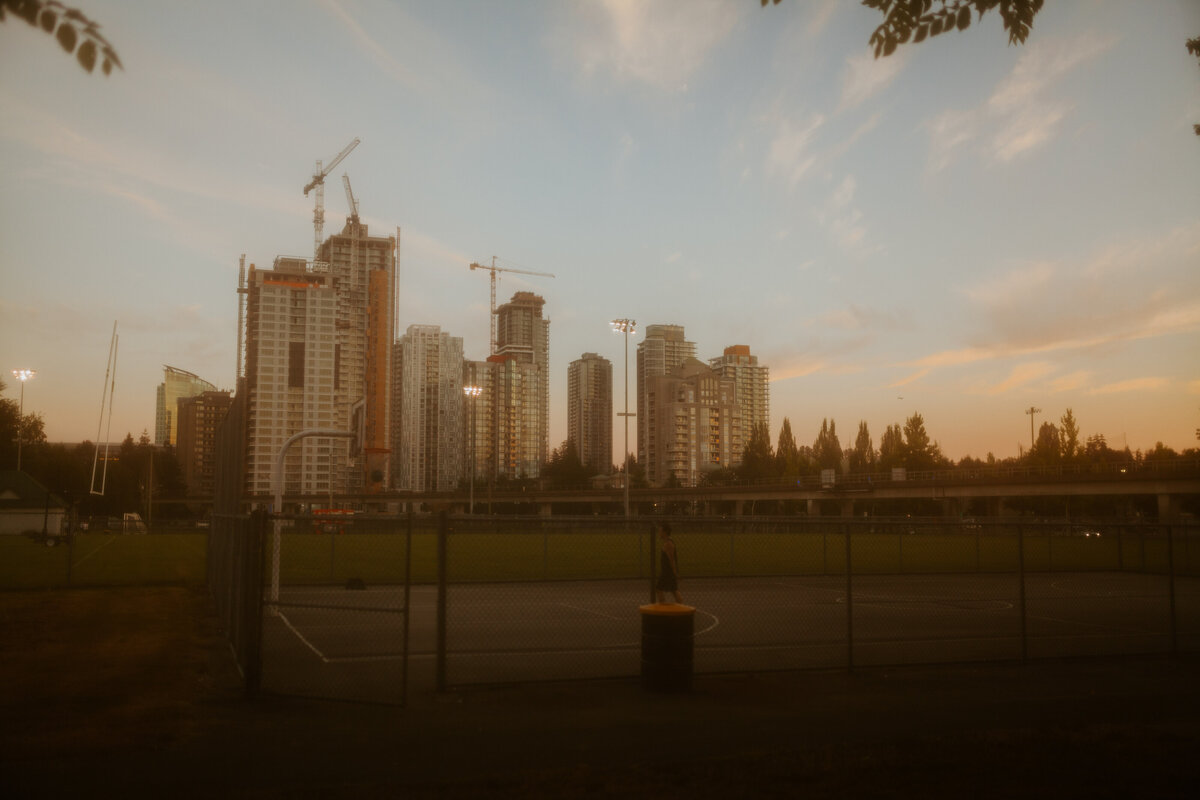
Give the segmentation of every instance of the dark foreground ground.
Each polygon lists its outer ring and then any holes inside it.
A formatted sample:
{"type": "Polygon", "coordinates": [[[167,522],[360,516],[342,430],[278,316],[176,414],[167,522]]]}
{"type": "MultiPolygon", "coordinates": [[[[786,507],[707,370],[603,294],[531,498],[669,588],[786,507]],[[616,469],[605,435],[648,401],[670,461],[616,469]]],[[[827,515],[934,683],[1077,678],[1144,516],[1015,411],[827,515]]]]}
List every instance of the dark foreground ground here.
{"type": "Polygon", "coordinates": [[[1200,782],[1200,659],[1145,658],[828,672],[698,677],[691,695],[648,695],[632,680],[475,689],[442,696],[416,692],[405,709],[275,697],[243,700],[236,671],[202,589],[139,588],[0,594],[0,797],[608,797],[715,798],[738,797],[1102,798],[1195,797],[1200,782]]]}

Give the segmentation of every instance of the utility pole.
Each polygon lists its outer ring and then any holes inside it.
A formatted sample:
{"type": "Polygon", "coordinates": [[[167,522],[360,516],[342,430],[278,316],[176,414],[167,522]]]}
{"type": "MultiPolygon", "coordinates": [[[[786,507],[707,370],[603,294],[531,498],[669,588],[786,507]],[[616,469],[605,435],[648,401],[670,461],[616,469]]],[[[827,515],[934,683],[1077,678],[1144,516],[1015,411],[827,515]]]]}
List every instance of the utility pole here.
{"type": "Polygon", "coordinates": [[[1034,429],[1034,415],[1037,413],[1041,413],[1041,409],[1032,406],[1024,412],[1031,417],[1031,454],[1035,446],[1034,429]]]}

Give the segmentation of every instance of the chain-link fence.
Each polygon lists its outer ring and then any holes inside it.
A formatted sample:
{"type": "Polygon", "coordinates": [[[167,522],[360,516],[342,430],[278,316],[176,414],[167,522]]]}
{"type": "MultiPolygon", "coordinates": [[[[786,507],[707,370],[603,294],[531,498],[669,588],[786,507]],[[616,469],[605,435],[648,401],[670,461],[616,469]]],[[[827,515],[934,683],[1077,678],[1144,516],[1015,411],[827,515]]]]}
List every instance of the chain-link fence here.
{"type": "Polygon", "coordinates": [[[231,644],[237,664],[245,680],[247,692],[252,694],[259,689],[261,674],[263,550],[267,519],[261,511],[248,515],[214,514],[208,544],[207,567],[208,583],[218,617],[231,644]]]}
{"type": "MultiPolygon", "coordinates": [[[[436,575],[435,536],[428,517],[366,517],[350,513],[331,512],[306,515],[280,515],[271,519],[263,533],[262,628],[262,689],[281,693],[404,704],[409,684],[409,611],[414,580],[422,581],[421,602],[427,602],[436,575]]],[[[422,630],[428,641],[429,619],[422,619],[422,630]]]]}
{"type": "MultiPolygon", "coordinates": [[[[821,668],[1189,651],[1200,649],[1200,552],[1195,524],[1177,525],[834,519],[698,518],[672,518],[684,604],[695,606],[694,665],[696,673],[821,668]]],[[[432,689],[464,684],[635,676],[640,670],[639,606],[652,602],[659,549],[654,532],[662,518],[463,516],[373,517],[351,513],[279,518],[279,533],[268,523],[262,534],[262,687],[273,691],[401,703],[409,686],[432,689]]]]}
{"type": "Polygon", "coordinates": [[[205,581],[205,556],[207,532],[194,530],[150,533],[92,532],[73,531],[63,536],[17,535],[0,535],[0,589],[51,589],[153,585],[164,584],[202,586],[205,581]]]}
{"type": "MultiPolygon", "coordinates": [[[[671,518],[685,604],[695,606],[694,665],[697,673],[1011,659],[1192,650],[1200,644],[1200,553],[1195,549],[1196,526],[1102,525],[892,520],[701,519],[671,518]]],[[[652,572],[658,552],[653,521],[599,519],[462,517],[451,520],[447,534],[444,679],[445,684],[636,675],[639,669],[639,606],[653,600],[652,572]]]]}

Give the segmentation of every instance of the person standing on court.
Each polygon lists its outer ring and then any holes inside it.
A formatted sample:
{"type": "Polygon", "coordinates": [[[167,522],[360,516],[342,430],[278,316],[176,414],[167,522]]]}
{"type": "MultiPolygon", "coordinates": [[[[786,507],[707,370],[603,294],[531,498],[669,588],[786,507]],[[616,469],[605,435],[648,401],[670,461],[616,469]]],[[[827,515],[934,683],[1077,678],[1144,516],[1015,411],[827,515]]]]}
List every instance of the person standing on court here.
{"type": "Polygon", "coordinates": [[[682,603],[681,595],[678,589],[678,576],[677,556],[675,543],[671,536],[671,530],[668,523],[664,522],[659,524],[660,550],[660,558],[659,573],[656,585],[656,595],[658,603],[663,603],[667,592],[672,592],[675,603],[682,603]]]}

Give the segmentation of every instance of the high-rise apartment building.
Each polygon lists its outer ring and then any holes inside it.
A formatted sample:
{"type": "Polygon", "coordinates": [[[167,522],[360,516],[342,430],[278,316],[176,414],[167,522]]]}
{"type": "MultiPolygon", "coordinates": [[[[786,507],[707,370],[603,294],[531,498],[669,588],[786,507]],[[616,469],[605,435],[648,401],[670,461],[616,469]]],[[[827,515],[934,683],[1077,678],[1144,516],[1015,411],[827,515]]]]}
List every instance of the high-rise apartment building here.
{"type": "Polygon", "coordinates": [[[463,473],[464,395],[463,343],[461,337],[453,337],[433,325],[411,325],[395,347],[396,359],[395,365],[396,389],[394,396],[396,425],[392,450],[395,488],[417,491],[450,491],[456,488],[463,473]]]}
{"type": "Polygon", "coordinates": [[[367,225],[348,218],[342,232],[329,237],[322,245],[313,271],[329,273],[337,300],[335,426],[341,429],[357,428],[363,432],[362,455],[351,464],[347,443],[335,449],[334,471],[338,475],[337,482],[348,491],[378,491],[388,482],[390,445],[391,348],[394,316],[395,237],[369,237],[367,225]],[[361,408],[362,422],[354,420],[354,408],[361,408]]]}
{"type": "Polygon", "coordinates": [[[495,423],[494,428],[498,475],[516,478],[537,478],[549,454],[549,320],[543,318],[544,298],[529,292],[517,292],[510,301],[497,309],[497,351],[487,360],[495,364],[493,381],[495,423]]]}
{"type": "Polygon", "coordinates": [[[612,469],[613,375],[611,362],[595,353],[585,353],[568,367],[567,413],[567,435],[569,440],[574,441],[582,464],[590,469],[593,474],[609,474],[612,469]]]}
{"type": "MultiPolygon", "coordinates": [[[[246,284],[246,360],[241,387],[248,393],[246,428],[246,490],[252,494],[271,494],[274,463],[283,443],[301,431],[318,429],[347,430],[349,414],[341,414],[342,397],[339,382],[339,300],[330,273],[310,270],[305,259],[279,257],[270,271],[250,266],[246,284]]],[[[346,440],[309,437],[294,443],[284,461],[283,490],[287,493],[322,494],[345,491],[346,440]]]]}
{"type": "Polygon", "coordinates": [[[177,443],[178,420],[177,415],[177,403],[180,399],[196,396],[203,392],[216,390],[215,386],[190,372],[170,366],[164,365],[164,380],[157,388],[156,407],[155,445],[173,445],[177,443]]]}
{"type": "MultiPolygon", "coordinates": [[[[759,364],[757,356],[751,354],[749,346],[735,345],[725,348],[722,356],[710,359],[708,364],[720,375],[734,381],[736,387],[737,403],[741,417],[739,427],[745,444],[754,426],[760,424],[769,424],[769,366],[759,364]]],[[[737,452],[735,464],[742,461],[742,452],[737,452]]]]}
{"type": "Polygon", "coordinates": [[[491,480],[497,474],[496,463],[495,415],[494,406],[496,395],[494,386],[495,364],[489,361],[465,361],[463,367],[463,387],[477,389],[469,397],[464,394],[463,419],[465,432],[463,438],[463,477],[469,481],[473,478],[476,483],[491,480]]]}
{"type": "Polygon", "coordinates": [[[492,395],[492,444],[496,477],[517,480],[538,477],[547,457],[548,428],[543,412],[546,406],[541,399],[541,388],[544,382],[544,374],[538,365],[523,361],[510,354],[490,356],[488,360],[492,395]]]}
{"type": "Polygon", "coordinates": [[[214,493],[215,456],[217,430],[232,405],[232,394],[227,391],[206,391],[191,397],[181,398],[178,402],[176,454],[189,495],[211,497],[214,493]]]}
{"type": "Polygon", "coordinates": [[[285,441],[296,433],[317,429],[345,431],[353,437],[307,437],[292,446],[285,461],[284,492],[310,494],[380,491],[388,480],[390,444],[391,341],[394,312],[394,237],[369,237],[367,226],[348,219],[343,231],[322,243],[317,261],[287,257],[276,258],[273,270],[251,269],[239,292],[245,295],[244,365],[238,391],[246,391],[246,490],[254,494],[270,493],[274,460],[285,441]]]}
{"type": "Polygon", "coordinates": [[[647,481],[656,486],[672,485],[695,486],[706,472],[732,466],[743,448],[735,381],[723,377],[695,358],[688,358],[666,375],[653,376],[647,380],[645,393],[648,416],[646,451],[652,455],[645,463],[647,481]]]}
{"type": "Polygon", "coordinates": [[[637,345],[637,457],[640,464],[646,465],[660,457],[650,436],[650,428],[657,424],[656,409],[647,403],[647,392],[650,380],[655,377],[667,375],[689,358],[695,358],[695,343],[686,340],[683,326],[656,324],[646,326],[644,340],[637,345]]]}

